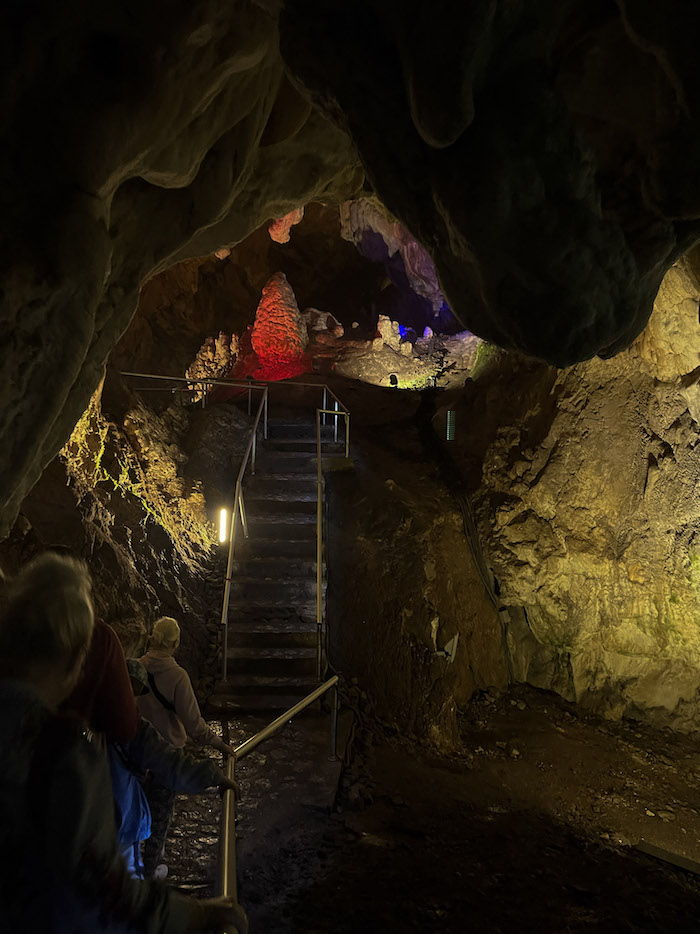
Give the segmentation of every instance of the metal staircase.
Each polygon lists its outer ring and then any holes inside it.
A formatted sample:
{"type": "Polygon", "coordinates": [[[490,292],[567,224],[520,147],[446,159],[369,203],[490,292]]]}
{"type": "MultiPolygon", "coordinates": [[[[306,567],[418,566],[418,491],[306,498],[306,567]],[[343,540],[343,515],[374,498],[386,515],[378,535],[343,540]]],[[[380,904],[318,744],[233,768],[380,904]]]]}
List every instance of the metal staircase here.
{"type": "Polygon", "coordinates": [[[207,707],[221,714],[288,709],[317,687],[326,665],[321,658],[319,621],[324,611],[326,580],[325,554],[322,544],[323,502],[319,503],[319,489],[324,490],[317,458],[317,444],[322,440],[324,457],[345,455],[346,443],[337,441],[338,431],[331,425],[317,427],[307,407],[305,416],[294,410],[286,416],[267,420],[268,439],[258,441],[254,475],[247,477],[243,488],[246,537],[240,536],[230,568],[230,587],[227,622],[226,677],[216,685],[207,707]],[[317,575],[317,556],[320,552],[321,574],[317,575]]]}

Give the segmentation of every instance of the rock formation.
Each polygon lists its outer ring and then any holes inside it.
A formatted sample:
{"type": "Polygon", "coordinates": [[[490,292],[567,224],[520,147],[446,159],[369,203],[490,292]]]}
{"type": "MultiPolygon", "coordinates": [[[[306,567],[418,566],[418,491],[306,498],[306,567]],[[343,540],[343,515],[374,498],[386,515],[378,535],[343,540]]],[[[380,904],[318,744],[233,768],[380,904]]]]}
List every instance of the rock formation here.
{"type": "Polygon", "coordinates": [[[445,303],[445,299],[438,282],[434,262],[426,251],[403,225],[388,216],[387,212],[378,205],[365,198],[340,204],[341,236],[355,244],[362,253],[372,259],[382,259],[372,247],[367,234],[379,234],[389,256],[399,253],[401,257],[409,284],[416,294],[425,298],[432,308],[434,317],[439,314],[445,303]]]}
{"type": "Polygon", "coordinates": [[[13,4],[5,16],[1,114],[6,143],[1,171],[4,231],[0,252],[0,287],[3,303],[0,488],[0,534],[6,531],[24,495],[69,435],[103,374],[104,361],[134,313],[140,286],[148,277],[176,261],[229,248],[259,226],[313,200],[338,203],[368,192],[380,200],[431,254],[450,305],[467,327],[482,337],[562,365],[622,350],[643,328],[665,270],[698,239],[700,188],[694,169],[700,141],[700,85],[693,43],[699,11],[679,0],[623,0],[590,4],[584,0],[409,4],[374,0],[358,5],[322,0],[269,0],[134,6],[76,0],[70,6],[13,4]]]}
{"type": "Polygon", "coordinates": [[[304,206],[293,210],[281,218],[273,220],[268,229],[271,239],[278,243],[289,243],[291,227],[300,223],[304,215],[304,206]]]}
{"type": "Polygon", "coordinates": [[[302,358],[308,345],[308,335],[306,323],[299,310],[294,293],[283,273],[275,273],[264,287],[251,334],[251,344],[260,361],[273,366],[278,363],[282,364],[302,358]]]}
{"type": "Polygon", "coordinates": [[[700,434],[700,326],[697,321],[700,290],[686,266],[670,269],[661,287],[649,328],[631,348],[609,361],[593,360],[559,372],[511,358],[500,359],[481,393],[477,385],[457,403],[457,458],[464,469],[485,436],[481,479],[471,476],[484,551],[499,584],[503,604],[512,608],[506,616],[513,677],[551,689],[610,716],[633,715],[687,729],[700,727],[700,462],[697,457],[700,434]]]}

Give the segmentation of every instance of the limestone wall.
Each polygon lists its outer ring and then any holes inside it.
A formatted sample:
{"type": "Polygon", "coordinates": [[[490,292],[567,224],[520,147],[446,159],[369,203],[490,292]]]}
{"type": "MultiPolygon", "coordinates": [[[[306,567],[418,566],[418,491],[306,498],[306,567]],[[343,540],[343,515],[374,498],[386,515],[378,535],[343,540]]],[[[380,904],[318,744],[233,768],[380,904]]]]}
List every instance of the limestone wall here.
{"type": "MultiPolygon", "coordinates": [[[[660,290],[649,327],[630,349],[610,361],[592,360],[557,373],[543,368],[533,371],[510,359],[511,412],[503,401],[484,451],[482,477],[474,497],[484,549],[498,579],[504,604],[525,609],[511,612],[510,644],[514,677],[561,693],[612,716],[641,715],[682,728],[700,727],[700,332],[697,287],[686,267],[671,268],[660,290]],[[520,408],[514,397],[520,392],[528,401],[520,408]],[[528,398],[528,388],[536,382],[540,390],[528,398]]],[[[469,402],[459,411],[463,420],[468,417],[469,402]]]]}

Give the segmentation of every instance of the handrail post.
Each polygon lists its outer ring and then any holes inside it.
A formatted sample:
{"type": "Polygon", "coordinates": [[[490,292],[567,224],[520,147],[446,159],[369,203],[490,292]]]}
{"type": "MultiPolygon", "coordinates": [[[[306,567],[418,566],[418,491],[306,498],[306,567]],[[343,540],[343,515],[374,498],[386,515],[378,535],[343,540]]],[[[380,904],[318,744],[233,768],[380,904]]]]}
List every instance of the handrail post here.
{"type": "Polygon", "coordinates": [[[339,706],[339,686],[337,682],[333,689],[331,704],[330,729],[330,755],[329,757],[331,761],[337,761],[337,730],[339,706]]]}
{"type": "Polygon", "coordinates": [[[255,473],[256,463],[257,434],[257,430],[253,430],[253,439],[251,457],[251,472],[254,476],[255,473]]]}
{"type": "MultiPolygon", "coordinates": [[[[337,413],[334,416],[334,442],[337,443],[338,439],[338,423],[339,419],[337,413]]],[[[339,411],[339,406],[337,398],[334,404],[334,409],[336,413],[339,411]]]]}
{"type": "Polygon", "coordinates": [[[321,414],[317,408],[316,413],[316,442],[317,464],[317,506],[316,529],[316,606],[317,628],[317,680],[321,681],[322,659],[322,632],[323,622],[322,599],[322,558],[323,552],[322,529],[322,508],[323,494],[322,485],[323,481],[322,466],[321,427],[321,414]]]}
{"type": "Polygon", "coordinates": [[[241,521],[246,540],[249,537],[247,519],[241,485],[240,480],[237,483],[237,502],[240,513],[241,521]]]}
{"type": "Polygon", "coordinates": [[[264,413],[263,417],[264,421],[264,427],[263,436],[266,441],[268,437],[268,386],[265,386],[264,393],[264,413]]]}
{"type": "Polygon", "coordinates": [[[345,417],[345,455],[346,459],[349,458],[350,431],[350,414],[346,410],[345,417]]]}
{"type": "Polygon", "coordinates": [[[249,375],[248,380],[248,394],[247,413],[249,417],[251,415],[252,405],[252,379],[249,375]]]}
{"type": "Polygon", "coordinates": [[[234,508],[232,513],[226,574],[221,616],[222,638],[222,680],[226,682],[227,676],[228,634],[228,621],[230,598],[232,566],[233,562],[238,512],[236,506],[236,501],[234,501],[234,508]]]}
{"type": "MultiPolygon", "coordinates": [[[[237,886],[235,808],[235,794],[231,789],[227,789],[223,796],[220,824],[220,832],[219,841],[220,849],[219,862],[218,895],[232,897],[237,901],[238,897],[237,886]]],[[[226,767],[226,777],[235,781],[235,757],[229,755],[226,767]]]]}
{"type": "Polygon", "coordinates": [[[324,385],[323,389],[322,408],[324,412],[322,419],[322,424],[325,425],[326,423],[326,416],[325,411],[327,408],[327,387],[324,385]]]}

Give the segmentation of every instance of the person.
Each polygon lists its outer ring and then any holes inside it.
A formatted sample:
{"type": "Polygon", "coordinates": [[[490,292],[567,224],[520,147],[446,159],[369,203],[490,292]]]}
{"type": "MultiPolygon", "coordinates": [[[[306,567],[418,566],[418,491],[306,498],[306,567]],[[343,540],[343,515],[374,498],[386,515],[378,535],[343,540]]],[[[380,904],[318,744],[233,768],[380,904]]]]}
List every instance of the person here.
{"type": "MultiPolygon", "coordinates": [[[[103,734],[108,742],[125,743],[133,739],[139,725],[139,716],[121,643],[112,627],[96,617],[92,638],[83,669],[75,687],[61,708],[70,710],[82,717],[93,731],[103,734]]],[[[67,545],[51,545],[45,552],[76,559],[77,555],[67,545]]]]}
{"type": "Polygon", "coordinates": [[[57,711],[79,679],[95,627],[90,582],[85,564],[70,558],[45,553],[23,569],[10,586],[7,601],[0,615],[0,776],[0,930],[48,934],[74,934],[78,931],[99,931],[117,934],[136,929],[143,934],[182,934],[232,925],[242,934],[248,930],[245,915],[232,898],[196,901],[156,883],[132,880],[124,868],[117,845],[109,770],[104,749],[87,738],[82,720],[57,711]]]}
{"type": "MultiPolygon", "coordinates": [[[[144,790],[144,783],[154,780],[175,792],[196,794],[216,786],[222,796],[228,788],[238,794],[238,786],[210,759],[198,760],[168,743],[147,720],[140,718],[138,729],[133,741],[123,744],[109,744],[108,749],[110,769],[117,810],[117,831],[122,854],[130,874],[136,878],[144,878],[140,844],[150,836],[151,821],[150,810],[144,790]]],[[[149,693],[146,669],[137,659],[128,659],[126,663],[135,697],[149,693]]]]}
{"type": "MultiPolygon", "coordinates": [[[[148,652],[139,660],[147,671],[150,692],[136,699],[142,716],[151,723],[164,739],[174,747],[182,748],[189,737],[201,746],[209,745],[227,755],[235,755],[235,751],[210,729],[202,717],[188,673],[175,660],[173,656],[180,644],[180,627],[173,617],[162,617],[155,622],[150,639],[148,652]]],[[[154,779],[147,788],[147,796],[151,814],[151,834],[144,844],[144,869],[147,877],[163,877],[168,871],[164,861],[164,849],[172,814],[175,792],[154,779]]]]}

